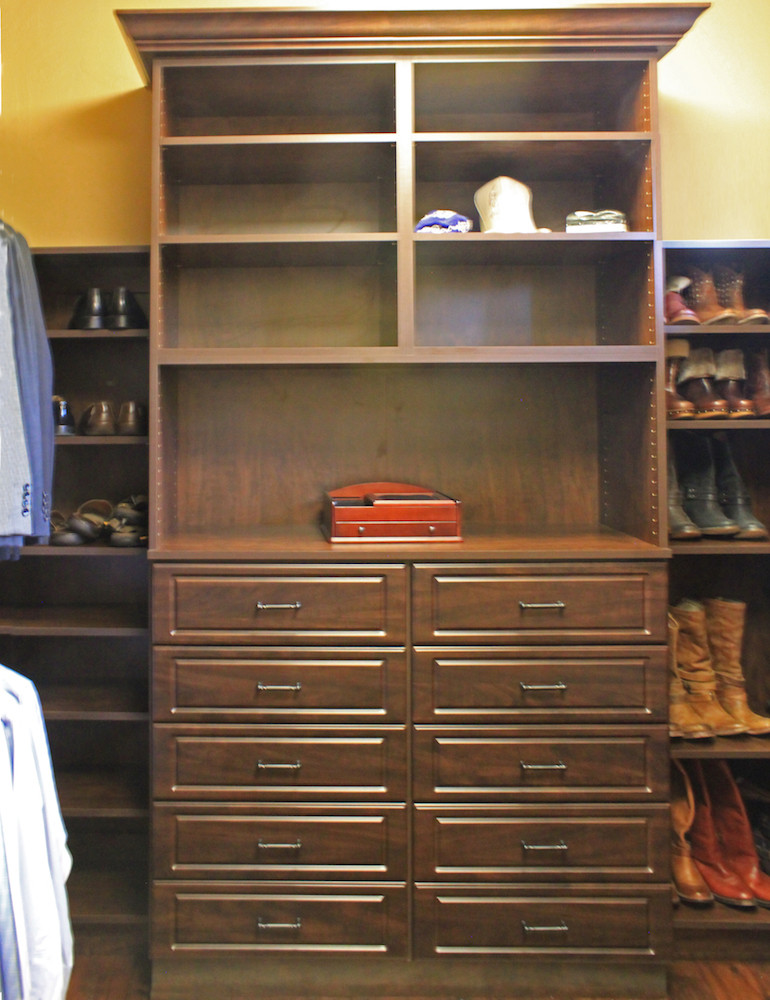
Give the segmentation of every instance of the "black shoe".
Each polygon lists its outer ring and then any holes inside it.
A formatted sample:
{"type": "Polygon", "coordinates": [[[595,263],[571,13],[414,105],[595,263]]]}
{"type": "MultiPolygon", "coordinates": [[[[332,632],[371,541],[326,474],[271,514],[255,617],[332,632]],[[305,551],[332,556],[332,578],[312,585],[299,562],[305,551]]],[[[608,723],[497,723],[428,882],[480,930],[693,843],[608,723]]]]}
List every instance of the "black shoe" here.
{"type": "Polygon", "coordinates": [[[111,308],[105,320],[105,326],[112,330],[135,329],[145,329],[149,326],[147,319],[135,297],[126,287],[122,286],[115,289],[112,295],[111,308]]]}
{"type": "Polygon", "coordinates": [[[56,435],[72,435],[77,434],[74,417],[70,411],[68,402],[58,395],[53,397],[54,429],[56,435]]]}
{"type": "Polygon", "coordinates": [[[77,301],[73,315],[69,323],[69,329],[101,329],[105,327],[105,319],[107,311],[107,306],[104,295],[99,288],[89,288],[77,301]]]}

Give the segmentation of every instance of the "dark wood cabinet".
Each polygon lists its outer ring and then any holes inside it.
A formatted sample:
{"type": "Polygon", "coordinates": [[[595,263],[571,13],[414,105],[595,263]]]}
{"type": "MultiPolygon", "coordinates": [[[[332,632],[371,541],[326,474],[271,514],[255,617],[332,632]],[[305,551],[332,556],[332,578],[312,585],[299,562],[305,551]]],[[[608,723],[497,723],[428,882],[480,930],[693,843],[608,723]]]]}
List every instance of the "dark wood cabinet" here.
{"type": "Polygon", "coordinates": [[[660,366],[656,65],[707,5],[640,4],[560,10],[395,12],[229,11],[122,11],[118,17],[154,88],[154,193],[150,369],[153,616],[153,996],[251,994],[256,982],[282,996],[359,993],[441,995],[483,980],[497,996],[511,993],[511,957],[581,963],[576,990],[613,976],[618,996],[634,982],[662,994],[672,935],[666,837],[668,760],[665,678],[667,585],[660,366]],[[327,543],[319,527],[324,492],[370,481],[422,483],[462,501],[463,541],[327,543]],[[512,176],[531,192],[532,231],[483,232],[473,194],[496,176],[512,176]],[[622,232],[568,230],[569,213],[607,208],[624,213],[622,232]],[[468,234],[414,231],[422,215],[448,208],[474,220],[468,234]],[[605,857],[596,838],[613,838],[605,857]]]}
{"type": "MultiPolygon", "coordinates": [[[[103,539],[75,546],[44,544],[22,547],[18,561],[4,563],[0,569],[0,660],[35,682],[43,708],[57,787],[74,867],[67,886],[77,954],[81,936],[95,932],[145,942],[148,920],[149,752],[149,611],[146,549],[112,547],[103,539]]],[[[77,426],[88,405],[101,399],[110,402],[116,417],[124,401],[148,402],[148,329],[74,328],[69,325],[79,299],[88,288],[99,287],[108,296],[116,287],[128,287],[145,310],[149,302],[149,248],[145,247],[37,248],[32,252],[54,367],[54,393],[64,398],[77,426]]],[[[75,433],[56,437],[52,507],[65,519],[91,498],[104,498],[114,505],[131,496],[148,492],[148,434],[107,436],[75,433]]]]}
{"type": "MultiPolygon", "coordinates": [[[[702,538],[689,541],[671,540],[670,598],[673,605],[685,597],[696,601],[718,597],[745,603],[745,619],[740,653],[749,701],[754,710],[766,717],[770,712],[770,607],[767,590],[769,539],[702,538]]],[[[767,416],[757,412],[739,417],[668,419],[669,451],[676,472],[677,439],[692,433],[703,439],[721,438],[729,449],[748,502],[755,516],[770,528],[770,484],[766,454],[770,428],[767,416]]],[[[662,251],[667,279],[700,271],[711,280],[725,271],[740,283],[741,299],[746,309],[765,311],[770,307],[770,243],[758,240],[663,242],[662,251]]],[[[749,957],[764,953],[768,925],[761,911],[733,912],[721,904],[706,914],[682,906],[675,914],[674,930],[680,954],[745,954],[749,957]]],[[[694,322],[684,324],[665,322],[665,341],[685,342],[688,350],[707,349],[715,365],[723,351],[730,351],[738,376],[742,365],[747,376],[754,358],[764,356],[770,327],[760,316],[736,316],[718,323],[694,322]]],[[[671,756],[681,758],[727,758],[736,774],[764,786],[770,743],[767,737],[741,735],[736,738],[672,742],[671,756]]],[[[738,379],[745,396],[752,400],[751,381],[738,379]]]]}

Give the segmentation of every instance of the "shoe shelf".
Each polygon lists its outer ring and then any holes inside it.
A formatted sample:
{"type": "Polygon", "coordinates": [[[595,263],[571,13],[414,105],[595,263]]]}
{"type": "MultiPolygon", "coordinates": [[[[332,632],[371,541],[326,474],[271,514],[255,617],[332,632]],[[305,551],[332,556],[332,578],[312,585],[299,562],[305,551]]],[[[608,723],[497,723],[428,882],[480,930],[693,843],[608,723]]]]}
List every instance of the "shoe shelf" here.
{"type": "Polygon", "coordinates": [[[710,739],[690,740],[677,739],[672,742],[670,753],[673,758],[682,759],[721,758],[727,759],[766,758],[770,752],[770,739],[766,737],[756,737],[744,735],[729,737],[715,737],[710,739]]]}
{"type": "MultiPolygon", "coordinates": [[[[20,560],[4,565],[0,574],[0,659],[35,682],[43,706],[57,786],[74,865],[67,888],[75,931],[84,924],[147,924],[148,832],[149,621],[146,548],[120,548],[98,541],[76,546],[38,545],[23,547],[20,560]]],[[[149,316],[149,247],[61,247],[32,250],[54,365],[54,391],[65,399],[76,421],[94,401],[108,400],[117,414],[123,401],[148,402],[149,331],[145,327],[74,329],[69,326],[86,290],[99,289],[107,297],[126,287],[149,316]]],[[[148,435],[56,435],[53,507],[67,517],[89,499],[105,497],[114,505],[125,497],[148,492],[148,435]]]]}
{"type": "Polygon", "coordinates": [[[674,909],[673,920],[675,932],[694,931],[718,932],[723,931],[738,931],[742,934],[750,934],[757,932],[766,935],[770,929],[770,911],[760,906],[747,910],[734,909],[727,905],[716,903],[713,907],[697,908],[683,904],[674,909]]]}

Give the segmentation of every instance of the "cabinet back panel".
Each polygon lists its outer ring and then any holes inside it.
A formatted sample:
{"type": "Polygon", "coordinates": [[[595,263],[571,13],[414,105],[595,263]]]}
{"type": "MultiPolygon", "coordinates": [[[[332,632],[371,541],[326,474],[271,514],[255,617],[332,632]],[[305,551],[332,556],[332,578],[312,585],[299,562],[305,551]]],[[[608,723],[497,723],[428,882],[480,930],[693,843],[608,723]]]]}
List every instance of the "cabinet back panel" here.
{"type": "Polygon", "coordinates": [[[597,525],[599,515],[595,373],[589,366],[396,365],[307,368],[169,370],[175,384],[162,422],[177,426],[174,454],[165,446],[166,488],[174,490],[177,499],[169,532],[248,530],[258,525],[311,525],[317,522],[324,491],[351,483],[371,481],[409,481],[433,487],[462,500],[465,525],[576,527],[597,525]]]}
{"type": "Polygon", "coordinates": [[[642,130],[649,115],[649,88],[648,65],[646,61],[557,61],[524,59],[513,61],[489,61],[417,65],[415,69],[416,126],[418,131],[642,130]]]}
{"type": "Polygon", "coordinates": [[[228,65],[166,66],[164,76],[168,135],[267,134],[298,134],[368,132],[389,132],[395,129],[393,100],[394,64],[312,64],[302,63],[275,65],[234,61],[228,65]]]}
{"type": "Polygon", "coordinates": [[[395,199],[391,184],[390,199],[381,204],[377,182],[369,184],[359,183],[326,183],[295,185],[285,184],[185,185],[174,192],[175,198],[167,196],[167,232],[175,234],[240,233],[339,233],[393,231],[395,227],[395,199]]]}
{"type": "Polygon", "coordinates": [[[333,347],[394,345],[396,338],[394,268],[387,262],[382,265],[359,264],[342,267],[315,266],[238,268],[234,267],[191,269],[181,272],[178,285],[167,288],[165,303],[165,339],[168,346],[191,347],[333,347]]]}

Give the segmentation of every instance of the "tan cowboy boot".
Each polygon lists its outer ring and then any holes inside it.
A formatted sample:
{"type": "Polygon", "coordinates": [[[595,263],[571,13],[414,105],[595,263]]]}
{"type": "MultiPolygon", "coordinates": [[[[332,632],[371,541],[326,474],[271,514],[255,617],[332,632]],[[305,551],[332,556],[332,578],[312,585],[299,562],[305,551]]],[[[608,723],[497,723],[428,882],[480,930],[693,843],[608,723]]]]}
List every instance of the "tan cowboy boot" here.
{"type": "Polygon", "coordinates": [[[695,817],[695,805],[692,788],[689,778],[681,763],[674,758],[671,762],[671,798],[670,805],[671,827],[671,868],[673,884],[679,898],[688,904],[701,906],[713,904],[714,899],[712,893],[692,858],[691,848],[687,835],[693,824],[695,817]]]}
{"type": "Polygon", "coordinates": [[[717,680],[711,661],[706,624],[706,614],[703,604],[685,598],[669,610],[678,626],[677,657],[678,672],[684,686],[691,707],[716,736],[729,736],[747,732],[746,726],[738,721],[721,706],[716,693],[717,680]]]}
{"type": "Polygon", "coordinates": [[[735,308],[722,306],[718,299],[712,275],[694,267],[688,272],[692,282],[687,290],[690,304],[703,324],[726,323],[738,323],[739,315],[735,308]]]}
{"type": "Polygon", "coordinates": [[[665,348],[666,366],[665,383],[666,414],[668,419],[675,419],[692,418],[695,414],[695,404],[681,396],[677,388],[677,381],[680,368],[684,360],[688,358],[690,351],[690,343],[684,338],[671,338],[666,341],[665,348]]]}
{"type": "Polygon", "coordinates": [[[751,735],[765,735],[770,733],[770,719],[759,715],[749,708],[746,690],[746,684],[741,663],[741,653],[744,629],[746,607],[745,602],[716,598],[704,601],[709,646],[712,664],[717,680],[716,692],[720,705],[751,735]]]}
{"type": "Polygon", "coordinates": [[[746,308],[743,291],[744,287],[744,275],[730,268],[718,265],[714,269],[714,281],[718,302],[722,307],[734,310],[737,314],[739,324],[770,324],[770,317],[763,308],[746,308]]]}
{"type": "Polygon", "coordinates": [[[669,701],[669,735],[673,738],[678,737],[692,739],[713,737],[714,733],[690,704],[688,696],[677,668],[677,648],[679,627],[673,616],[668,614],[668,651],[669,701]]]}

